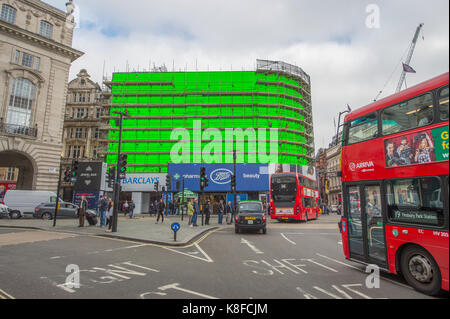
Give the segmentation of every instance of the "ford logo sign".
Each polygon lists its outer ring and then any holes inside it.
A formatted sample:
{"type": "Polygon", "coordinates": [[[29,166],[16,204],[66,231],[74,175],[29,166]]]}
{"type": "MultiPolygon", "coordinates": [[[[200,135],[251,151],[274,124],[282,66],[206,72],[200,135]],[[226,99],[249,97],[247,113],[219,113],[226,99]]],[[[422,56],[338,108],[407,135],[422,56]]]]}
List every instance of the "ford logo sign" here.
{"type": "Polygon", "coordinates": [[[223,185],[227,184],[231,182],[231,177],[233,174],[230,170],[222,168],[221,169],[217,169],[213,171],[210,175],[210,180],[216,184],[223,185]]]}

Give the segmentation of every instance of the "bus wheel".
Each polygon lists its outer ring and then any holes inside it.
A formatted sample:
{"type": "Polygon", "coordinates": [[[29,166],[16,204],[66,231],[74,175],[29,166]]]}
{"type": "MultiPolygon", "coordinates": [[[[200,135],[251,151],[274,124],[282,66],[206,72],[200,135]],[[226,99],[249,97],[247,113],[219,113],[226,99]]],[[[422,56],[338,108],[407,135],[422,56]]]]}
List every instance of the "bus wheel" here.
{"type": "Polygon", "coordinates": [[[427,295],[438,295],[441,291],[441,274],[438,266],[431,255],[425,250],[419,247],[411,246],[405,249],[401,256],[401,271],[406,281],[415,289],[427,295]]]}

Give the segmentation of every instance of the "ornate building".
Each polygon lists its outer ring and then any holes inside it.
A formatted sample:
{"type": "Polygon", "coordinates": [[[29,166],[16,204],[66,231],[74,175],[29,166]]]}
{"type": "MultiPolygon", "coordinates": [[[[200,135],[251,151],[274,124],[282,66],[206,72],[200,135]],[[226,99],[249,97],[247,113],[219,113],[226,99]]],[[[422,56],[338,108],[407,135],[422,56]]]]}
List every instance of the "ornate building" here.
{"type": "MultiPolygon", "coordinates": [[[[104,161],[104,157],[99,154],[100,147],[105,145],[106,133],[99,128],[105,123],[101,116],[104,116],[104,99],[100,85],[92,81],[87,71],[83,68],[77,76],[77,78],[68,83],[68,88],[67,101],[65,114],[63,140],[63,170],[70,168],[73,160],[82,161],[104,161]]],[[[69,201],[72,201],[73,185],[69,184],[63,182],[63,198],[69,201]]]]}
{"type": "MultiPolygon", "coordinates": [[[[59,166],[63,148],[62,140],[68,77],[71,63],[84,53],[72,48],[72,42],[74,26],[72,16],[39,0],[0,0],[0,167],[13,167],[18,169],[17,189],[56,190],[58,179],[59,166]]],[[[67,2],[68,9],[74,8],[72,2],[67,2]]]]}

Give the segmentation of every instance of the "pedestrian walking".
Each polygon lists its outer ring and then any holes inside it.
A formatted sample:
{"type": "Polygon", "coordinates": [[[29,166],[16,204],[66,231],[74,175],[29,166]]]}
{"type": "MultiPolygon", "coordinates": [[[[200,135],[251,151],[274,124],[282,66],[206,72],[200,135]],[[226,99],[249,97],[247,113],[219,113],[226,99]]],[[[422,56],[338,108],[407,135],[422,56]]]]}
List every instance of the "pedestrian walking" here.
{"type": "Polygon", "coordinates": [[[208,201],[204,208],[205,218],[205,225],[209,225],[210,218],[211,212],[211,203],[208,199],[208,201]]]}
{"type": "Polygon", "coordinates": [[[198,215],[200,211],[198,201],[196,198],[193,202],[193,206],[194,212],[192,219],[191,224],[193,227],[197,227],[197,221],[198,215]]]}
{"type": "Polygon", "coordinates": [[[104,227],[106,224],[106,215],[109,207],[109,203],[108,199],[106,195],[104,195],[101,200],[100,203],[100,227],[104,227]]]}
{"type": "Polygon", "coordinates": [[[108,226],[108,230],[107,228],[106,232],[111,232],[112,226],[113,215],[114,207],[114,202],[112,201],[109,202],[108,210],[106,216],[107,220],[106,225],[108,226]]]}
{"type": "Polygon", "coordinates": [[[164,221],[164,215],[165,205],[163,200],[161,197],[160,201],[157,206],[157,219],[156,224],[160,223],[159,222],[160,217],[162,217],[162,224],[164,221]]]}
{"type": "Polygon", "coordinates": [[[227,220],[227,224],[229,224],[229,225],[233,223],[233,218],[234,212],[231,201],[229,201],[226,208],[227,220]]]}
{"type": "Polygon", "coordinates": [[[218,224],[222,225],[223,223],[223,217],[225,213],[225,207],[223,201],[224,200],[220,200],[218,207],[218,224]]]}
{"type": "Polygon", "coordinates": [[[131,220],[133,217],[134,213],[135,205],[133,201],[130,201],[128,209],[129,217],[131,220]]]}
{"type": "Polygon", "coordinates": [[[83,195],[81,198],[80,206],[79,207],[79,226],[77,227],[84,227],[85,216],[86,212],[88,209],[88,203],[85,196],[83,195]]]}
{"type": "Polygon", "coordinates": [[[124,217],[126,217],[129,212],[129,205],[127,199],[123,205],[122,212],[124,213],[124,217]]]}
{"type": "Polygon", "coordinates": [[[174,204],[174,200],[171,200],[169,203],[169,213],[170,215],[174,215],[175,213],[175,209],[174,211],[175,206],[174,204]]]}
{"type": "Polygon", "coordinates": [[[192,219],[194,214],[194,209],[193,205],[192,200],[189,200],[187,207],[188,221],[188,226],[193,227],[192,223],[192,219]]]}

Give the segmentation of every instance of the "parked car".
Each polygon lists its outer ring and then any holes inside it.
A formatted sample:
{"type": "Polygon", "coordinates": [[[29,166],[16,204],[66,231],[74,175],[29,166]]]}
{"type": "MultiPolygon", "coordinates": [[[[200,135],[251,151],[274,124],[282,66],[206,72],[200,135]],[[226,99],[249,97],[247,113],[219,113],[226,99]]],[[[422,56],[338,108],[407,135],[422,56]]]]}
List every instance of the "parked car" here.
{"type": "Polygon", "coordinates": [[[339,205],[331,205],[331,212],[334,213],[338,214],[339,211],[338,206],[339,205]]]}
{"type": "Polygon", "coordinates": [[[0,218],[10,218],[10,213],[9,209],[6,205],[0,204],[0,218]]]}
{"type": "Polygon", "coordinates": [[[263,205],[261,201],[241,201],[237,207],[237,211],[235,223],[235,232],[238,233],[242,230],[251,230],[262,231],[263,234],[266,234],[267,230],[266,214],[263,205]]]}
{"type": "Polygon", "coordinates": [[[32,191],[14,190],[10,190],[5,194],[4,203],[9,207],[10,211],[11,218],[21,218],[27,216],[32,217],[35,212],[35,208],[42,203],[55,203],[57,197],[55,193],[50,191],[32,191]]]}
{"type": "MultiPolygon", "coordinates": [[[[52,203],[46,202],[48,203],[42,203],[37,206],[34,211],[33,216],[35,218],[50,220],[54,218],[55,207],[56,203],[52,203]]],[[[70,203],[62,202],[58,211],[57,218],[78,218],[78,206],[70,203]]]]}

